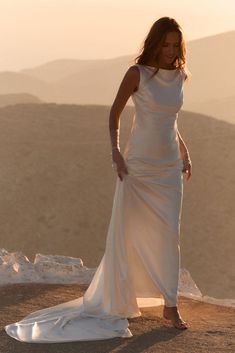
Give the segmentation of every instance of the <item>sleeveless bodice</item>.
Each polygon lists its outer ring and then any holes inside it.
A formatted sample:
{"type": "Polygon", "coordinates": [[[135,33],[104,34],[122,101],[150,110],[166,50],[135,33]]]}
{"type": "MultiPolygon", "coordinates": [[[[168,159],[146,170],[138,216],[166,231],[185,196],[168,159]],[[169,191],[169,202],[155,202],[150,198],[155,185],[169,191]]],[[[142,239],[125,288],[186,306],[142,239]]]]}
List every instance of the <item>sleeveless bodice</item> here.
{"type": "Polygon", "coordinates": [[[150,77],[154,73],[154,68],[150,66],[136,64],[140,72],[140,78],[138,90],[132,94],[132,99],[135,106],[135,113],[131,131],[124,153],[127,164],[134,160],[144,161],[152,164],[161,166],[175,163],[182,167],[182,162],[179,151],[179,142],[177,132],[177,124],[178,112],[183,104],[183,85],[185,74],[182,70],[176,69],[172,70],[160,69],[154,77],[150,77]]]}

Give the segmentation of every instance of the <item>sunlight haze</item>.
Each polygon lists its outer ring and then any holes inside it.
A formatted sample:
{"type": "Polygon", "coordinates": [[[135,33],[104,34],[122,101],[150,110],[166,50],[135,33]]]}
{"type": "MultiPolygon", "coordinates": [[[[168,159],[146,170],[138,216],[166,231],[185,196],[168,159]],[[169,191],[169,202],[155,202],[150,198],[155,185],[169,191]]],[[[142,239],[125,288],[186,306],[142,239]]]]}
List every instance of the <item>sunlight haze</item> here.
{"type": "Polygon", "coordinates": [[[215,0],[211,2],[206,2],[202,0],[180,1],[166,0],[162,3],[151,0],[142,1],[138,0],[101,0],[97,1],[85,0],[11,0],[0,2],[0,10],[1,46],[0,70],[17,70],[42,64],[49,61],[65,58],[78,59],[102,59],[137,53],[143,41],[153,22],[163,16],[169,16],[175,18],[181,25],[185,34],[186,41],[204,37],[223,32],[235,30],[234,22],[235,4],[234,0],[215,0]]]}

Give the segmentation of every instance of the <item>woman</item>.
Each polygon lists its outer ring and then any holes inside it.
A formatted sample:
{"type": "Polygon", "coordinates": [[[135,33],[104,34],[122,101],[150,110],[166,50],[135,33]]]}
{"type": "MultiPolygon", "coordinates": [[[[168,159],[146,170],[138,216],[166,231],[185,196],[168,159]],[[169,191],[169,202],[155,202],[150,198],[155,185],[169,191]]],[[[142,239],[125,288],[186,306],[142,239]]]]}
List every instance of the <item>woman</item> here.
{"type": "Polygon", "coordinates": [[[44,343],[107,339],[115,337],[133,337],[129,327],[128,318],[141,316],[140,307],[164,305],[163,314],[164,318],[171,321],[174,327],[181,329],[189,328],[189,324],[182,320],[177,307],[177,294],[180,259],[179,235],[183,185],[182,181],[184,172],[188,181],[193,170],[188,151],[177,129],[177,114],[183,102],[182,86],[187,75],[184,71],[185,57],[185,48],[181,28],[174,19],[164,17],[154,23],[145,41],[142,52],[137,59],[137,63],[129,68],[125,75],[111,109],[109,118],[112,149],[112,158],[118,174],[111,218],[107,236],[105,252],[92,280],[83,297],[29,314],[20,321],[6,326],[5,331],[12,337],[20,341],[35,343],[44,343]],[[122,157],[119,145],[119,117],[127,101],[132,96],[136,110],[131,133],[122,157]]]}
{"type": "MultiPolygon", "coordinates": [[[[137,65],[130,67],[122,82],[115,100],[112,106],[110,117],[110,132],[112,148],[112,158],[121,182],[128,173],[129,167],[134,172],[146,174],[155,172],[153,165],[165,166],[169,165],[169,170],[172,174],[172,178],[179,178],[172,183],[166,184],[168,187],[177,185],[181,194],[181,177],[175,175],[174,170],[180,162],[177,150],[178,146],[177,139],[179,140],[179,150],[183,165],[182,171],[186,176],[187,181],[192,175],[192,163],[190,159],[188,150],[178,130],[175,118],[183,100],[181,86],[178,81],[179,70],[184,69],[185,59],[185,44],[181,28],[175,20],[168,17],[163,17],[154,23],[144,43],[142,53],[138,56],[137,65]],[[137,114],[132,128],[132,132],[124,152],[125,159],[120,152],[119,141],[119,117],[128,99],[132,94],[137,114]],[[153,79],[160,69],[159,81],[148,81],[149,78],[153,79]],[[169,144],[164,151],[165,145],[169,144]],[[171,120],[166,122],[166,118],[171,120]]],[[[171,321],[176,328],[189,328],[188,324],[183,321],[176,306],[164,306],[163,316],[171,321]]],[[[181,200],[178,198],[178,210],[167,210],[174,213],[175,220],[178,224],[181,208],[181,200]]],[[[168,201],[175,198],[173,189],[168,201]]],[[[156,206],[162,200],[156,195],[156,206]]],[[[183,77],[187,78],[186,72],[182,71],[183,77]]],[[[164,177],[162,168],[162,179],[164,177]]],[[[174,199],[171,204],[174,206],[174,199]]],[[[155,182],[153,177],[151,182],[155,182]]]]}

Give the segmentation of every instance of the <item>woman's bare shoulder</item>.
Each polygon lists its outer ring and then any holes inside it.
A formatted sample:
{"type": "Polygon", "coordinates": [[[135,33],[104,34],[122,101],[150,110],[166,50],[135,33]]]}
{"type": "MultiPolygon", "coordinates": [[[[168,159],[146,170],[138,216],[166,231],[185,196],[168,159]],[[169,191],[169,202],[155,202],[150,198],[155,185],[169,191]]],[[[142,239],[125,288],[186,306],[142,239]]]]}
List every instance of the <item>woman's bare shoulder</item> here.
{"type": "Polygon", "coordinates": [[[129,67],[126,73],[126,75],[125,75],[127,80],[130,81],[134,82],[138,85],[139,84],[140,76],[140,71],[137,65],[133,65],[129,67]]]}
{"type": "Polygon", "coordinates": [[[127,72],[129,71],[131,73],[129,74],[136,75],[138,76],[140,72],[139,66],[136,64],[131,66],[130,66],[127,72]]]}
{"type": "Polygon", "coordinates": [[[138,70],[138,68],[133,65],[134,66],[129,67],[126,72],[121,82],[115,101],[117,101],[121,100],[125,101],[129,98],[132,93],[137,91],[139,86],[140,78],[140,74],[138,70]]]}

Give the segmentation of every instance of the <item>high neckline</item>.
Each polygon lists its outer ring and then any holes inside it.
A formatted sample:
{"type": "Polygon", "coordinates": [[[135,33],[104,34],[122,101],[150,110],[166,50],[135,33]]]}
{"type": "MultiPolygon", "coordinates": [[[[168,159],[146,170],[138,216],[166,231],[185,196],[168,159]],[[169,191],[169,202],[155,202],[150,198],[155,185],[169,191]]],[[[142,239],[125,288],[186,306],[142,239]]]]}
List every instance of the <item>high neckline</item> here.
{"type": "MultiPolygon", "coordinates": [[[[161,70],[166,71],[173,71],[173,72],[177,70],[177,68],[173,69],[168,69],[160,68],[160,67],[157,69],[161,70]]],[[[154,69],[156,69],[158,68],[156,67],[148,65],[143,65],[143,64],[141,65],[154,69]]]]}

